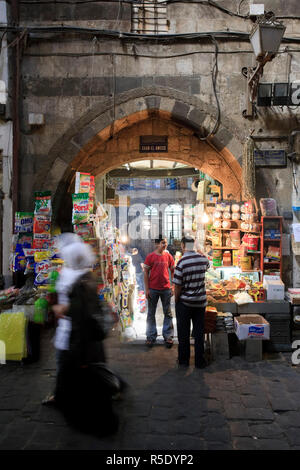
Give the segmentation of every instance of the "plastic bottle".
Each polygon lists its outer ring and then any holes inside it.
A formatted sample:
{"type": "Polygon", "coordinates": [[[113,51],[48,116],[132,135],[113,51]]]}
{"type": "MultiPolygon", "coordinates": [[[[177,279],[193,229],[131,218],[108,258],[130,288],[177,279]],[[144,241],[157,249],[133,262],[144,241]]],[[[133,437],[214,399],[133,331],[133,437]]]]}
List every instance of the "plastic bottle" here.
{"type": "Polygon", "coordinates": [[[35,301],[34,306],[33,322],[36,323],[40,324],[44,324],[47,319],[48,311],[48,302],[45,294],[41,294],[39,298],[35,301]]]}
{"type": "Polygon", "coordinates": [[[56,291],[56,283],[59,276],[59,272],[56,270],[52,270],[50,274],[50,281],[49,285],[48,290],[50,293],[55,293],[56,291]]]}

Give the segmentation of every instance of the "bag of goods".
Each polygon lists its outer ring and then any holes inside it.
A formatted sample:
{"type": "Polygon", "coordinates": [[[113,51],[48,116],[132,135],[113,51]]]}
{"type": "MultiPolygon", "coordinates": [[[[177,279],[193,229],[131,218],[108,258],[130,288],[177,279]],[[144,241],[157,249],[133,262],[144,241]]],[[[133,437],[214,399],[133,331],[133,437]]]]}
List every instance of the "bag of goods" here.
{"type": "Polygon", "coordinates": [[[31,248],[23,248],[26,263],[24,275],[35,272],[34,271],[34,256],[35,250],[31,248]]]}
{"type": "Polygon", "coordinates": [[[261,198],[259,202],[262,215],[263,216],[277,216],[277,207],[276,200],[275,200],[271,198],[261,198]]]}
{"type": "Polygon", "coordinates": [[[217,219],[215,221],[214,219],[213,226],[215,228],[221,228],[222,224],[222,221],[217,219]]]}
{"type": "Polygon", "coordinates": [[[88,193],[77,193],[72,195],[73,206],[72,217],[72,224],[79,224],[88,223],[89,221],[89,197],[88,193]]]}
{"type": "Polygon", "coordinates": [[[45,250],[46,251],[36,251],[34,254],[34,259],[35,263],[34,267],[35,275],[36,275],[34,283],[38,286],[44,285],[49,283],[50,278],[51,266],[52,266],[50,258],[51,254],[50,252],[45,250]]]}
{"type": "Polygon", "coordinates": [[[47,219],[43,216],[38,215],[34,217],[33,230],[34,234],[40,234],[46,235],[48,236],[44,238],[50,238],[51,236],[51,220],[47,219]]]}
{"type": "Polygon", "coordinates": [[[223,218],[226,219],[231,219],[231,213],[229,212],[224,212],[223,214],[223,218]]]}
{"type": "Polygon", "coordinates": [[[214,219],[221,219],[222,217],[222,212],[220,211],[214,211],[213,216],[214,219]]]}
{"type": "Polygon", "coordinates": [[[256,232],[260,232],[260,225],[257,223],[250,223],[249,226],[249,231],[256,232]]]}
{"type": "Polygon", "coordinates": [[[238,212],[233,212],[232,215],[232,220],[236,221],[239,220],[240,220],[240,213],[238,212]]]}
{"type": "Polygon", "coordinates": [[[90,189],[91,177],[90,173],[84,173],[76,172],[75,181],[75,193],[88,193],[89,195],[90,189]]]}
{"type": "Polygon", "coordinates": [[[18,233],[17,239],[17,243],[19,244],[24,248],[32,248],[33,242],[33,234],[25,233],[18,233]]]}
{"type": "Polygon", "coordinates": [[[236,230],[234,230],[230,232],[231,246],[231,247],[235,248],[239,248],[241,242],[240,239],[240,231],[236,230]]]}
{"type": "Polygon", "coordinates": [[[222,223],[222,227],[225,229],[230,229],[231,227],[231,221],[229,220],[224,220],[222,223]]]}
{"type": "Polygon", "coordinates": [[[33,213],[27,212],[16,212],[15,215],[15,233],[31,233],[33,230],[33,213]]]}
{"type": "Polygon", "coordinates": [[[231,209],[233,213],[239,213],[240,211],[240,205],[238,204],[232,204],[231,209]]]}
{"type": "Polygon", "coordinates": [[[36,234],[38,235],[34,236],[33,243],[33,248],[39,250],[47,250],[52,247],[52,242],[51,238],[46,237],[43,235],[36,234]]]}
{"type": "Polygon", "coordinates": [[[221,236],[220,232],[212,232],[211,237],[212,246],[221,246],[221,236]]]}
{"type": "Polygon", "coordinates": [[[245,211],[245,213],[252,214],[250,213],[254,213],[255,209],[252,201],[248,201],[244,203],[245,211]]]}
{"type": "Polygon", "coordinates": [[[249,229],[249,224],[246,222],[242,222],[241,225],[241,230],[246,231],[250,230],[249,229]]]}
{"type": "Polygon", "coordinates": [[[25,256],[22,245],[18,244],[17,243],[15,250],[13,264],[13,271],[16,272],[22,272],[25,270],[26,266],[26,261],[25,256]]]}
{"type": "Polygon", "coordinates": [[[77,224],[75,225],[74,226],[74,233],[75,233],[79,236],[84,239],[94,238],[94,231],[93,224],[77,224]]]}
{"type": "Polygon", "coordinates": [[[269,246],[267,252],[266,257],[269,258],[276,260],[280,260],[280,248],[275,246],[269,246]]]}
{"type": "Polygon", "coordinates": [[[49,220],[51,219],[52,210],[51,199],[51,192],[49,191],[41,191],[43,192],[37,191],[39,192],[35,192],[35,203],[34,214],[35,216],[40,215],[38,216],[43,216],[49,220]]]}

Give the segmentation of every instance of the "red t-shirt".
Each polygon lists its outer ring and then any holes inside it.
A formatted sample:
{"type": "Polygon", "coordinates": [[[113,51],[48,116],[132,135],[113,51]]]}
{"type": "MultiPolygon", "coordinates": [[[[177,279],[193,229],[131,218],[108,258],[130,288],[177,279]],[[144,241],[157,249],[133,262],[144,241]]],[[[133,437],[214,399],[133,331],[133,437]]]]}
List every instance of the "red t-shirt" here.
{"type": "Polygon", "coordinates": [[[157,290],[162,290],[171,288],[170,282],[169,269],[174,268],[174,260],[169,252],[164,252],[160,255],[154,252],[153,252],[147,256],[145,260],[145,266],[151,269],[150,273],[149,282],[149,288],[157,290]]]}

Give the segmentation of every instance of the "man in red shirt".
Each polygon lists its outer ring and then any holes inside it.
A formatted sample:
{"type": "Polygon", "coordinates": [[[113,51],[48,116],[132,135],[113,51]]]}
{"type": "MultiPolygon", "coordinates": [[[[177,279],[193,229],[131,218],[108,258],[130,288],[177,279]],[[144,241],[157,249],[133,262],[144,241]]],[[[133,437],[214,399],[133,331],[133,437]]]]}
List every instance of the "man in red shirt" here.
{"type": "Polygon", "coordinates": [[[164,319],[162,332],[166,347],[170,348],[173,344],[173,338],[174,330],[170,303],[172,295],[170,276],[170,271],[173,279],[174,267],[174,260],[170,253],[166,251],[168,241],[164,238],[159,238],[155,251],[147,256],[144,265],[144,273],[145,293],[148,300],[148,308],[146,334],[146,344],[151,347],[155,343],[157,335],[156,320],[155,315],[158,301],[160,297],[163,307],[164,319]]]}

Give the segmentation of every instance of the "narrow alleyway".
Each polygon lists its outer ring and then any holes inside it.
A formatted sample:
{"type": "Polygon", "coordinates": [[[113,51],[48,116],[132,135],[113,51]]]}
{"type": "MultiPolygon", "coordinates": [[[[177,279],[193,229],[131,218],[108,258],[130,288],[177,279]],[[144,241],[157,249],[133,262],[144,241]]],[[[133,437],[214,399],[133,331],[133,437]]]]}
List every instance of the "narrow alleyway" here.
{"type": "Polygon", "coordinates": [[[140,450],[144,449],[167,450],[245,449],[300,449],[300,368],[290,366],[290,354],[274,354],[257,363],[248,363],[241,357],[235,357],[229,360],[218,360],[203,370],[195,370],[192,366],[186,371],[179,371],[176,366],[177,346],[169,350],[158,344],[149,350],[142,344],[120,343],[116,333],[106,340],[110,365],[128,381],[129,389],[123,400],[115,403],[120,419],[120,427],[118,433],[112,437],[101,439],[82,434],[69,428],[58,411],[41,406],[41,401],[52,388],[55,380],[55,360],[52,342],[53,329],[43,331],[41,358],[39,362],[30,365],[10,364],[0,365],[0,450],[25,450],[140,450]]]}

